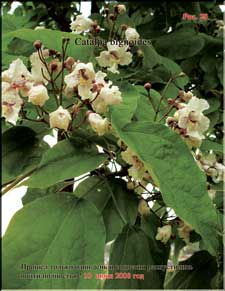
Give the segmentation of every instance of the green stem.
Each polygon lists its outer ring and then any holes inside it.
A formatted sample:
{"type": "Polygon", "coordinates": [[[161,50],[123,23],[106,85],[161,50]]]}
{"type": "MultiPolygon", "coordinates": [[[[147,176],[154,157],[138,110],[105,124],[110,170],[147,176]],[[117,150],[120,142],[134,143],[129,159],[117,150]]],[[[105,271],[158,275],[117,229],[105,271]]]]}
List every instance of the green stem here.
{"type": "Polygon", "coordinates": [[[26,173],[22,175],[17,178],[8,186],[3,189],[5,190],[2,190],[2,196],[15,187],[15,186],[19,186],[20,182],[22,181],[27,177],[33,173],[37,168],[36,166],[35,168],[34,168],[26,173]]]}
{"type": "Polygon", "coordinates": [[[166,92],[170,84],[173,80],[175,78],[171,77],[164,88],[164,89],[160,98],[159,104],[158,105],[156,109],[156,113],[154,119],[155,122],[157,118],[157,116],[159,112],[160,107],[163,100],[166,92]]]}

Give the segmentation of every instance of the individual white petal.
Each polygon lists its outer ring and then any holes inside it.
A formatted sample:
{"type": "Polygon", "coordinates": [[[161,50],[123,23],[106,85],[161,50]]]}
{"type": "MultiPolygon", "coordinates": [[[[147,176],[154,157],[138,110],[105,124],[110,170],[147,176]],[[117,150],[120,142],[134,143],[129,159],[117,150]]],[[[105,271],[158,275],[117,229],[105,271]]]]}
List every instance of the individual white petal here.
{"type": "Polygon", "coordinates": [[[208,109],[209,107],[209,106],[208,102],[204,99],[200,99],[194,96],[190,99],[190,100],[188,104],[187,103],[187,107],[188,107],[190,111],[196,111],[203,112],[203,111],[208,109]]]}
{"type": "Polygon", "coordinates": [[[92,93],[90,89],[91,89],[91,86],[84,85],[80,85],[79,83],[78,88],[78,93],[82,100],[84,100],[92,98],[92,93]]]}

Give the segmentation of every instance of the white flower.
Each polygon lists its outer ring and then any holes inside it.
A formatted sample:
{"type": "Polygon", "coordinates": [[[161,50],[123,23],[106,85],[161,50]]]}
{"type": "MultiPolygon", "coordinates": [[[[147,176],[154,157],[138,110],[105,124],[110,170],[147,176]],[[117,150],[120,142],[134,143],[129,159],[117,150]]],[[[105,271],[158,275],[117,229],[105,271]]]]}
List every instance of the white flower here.
{"type": "Polygon", "coordinates": [[[3,72],[2,73],[2,81],[11,83],[15,82],[18,83],[18,84],[28,80],[31,80],[31,75],[29,71],[27,69],[22,60],[18,58],[18,59],[15,60],[10,64],[9,69],[3,72]]]}
{"type": "Polygon", "coordinates": [[[138,40],[140,36],[136,30],[136,29],[129,27],[128,27],[125,32],[125,36],[128,41],[136,41],[138,40]]]}
{"type": "Polygon", "coordinates": [[[63,130],[67,131],[71,118],[71,116],[69,112],[61,106],[59,106],[59,108],[55,111],[49,114],[49,120],[51,129],[52,128],[65,129],[63,130]]]}
{"type": "Polygon", "coordinates": [[[91,91],[94,79],[95,79],[95,74],[92,62],[87,64],[82,63],[78,63],[70,74],[66,75],[64,80],[67,86],[67,88],[71,88],[72,89],[77,86],[78,88],[78,94],[81,96],[82,100],[88,99],[92,97],[92,93],[91,91]]]}
{"type": "Polygon", "coordinates": [[[43,106],[48,98],[49,100],[48,92],[45,86],[40,84],[40,85],[33,86],[29,91],[28,93],[29,101],[30,102],[35,105],[43,106]]]}
{"type": "Polygon", "coordinates": [[[203,115],[203,111],[208,109],[209,105],[207,101],[203,99],[200,99],[196,97],[192,97],[188,104],[184,104],[182,108],[177,111],[174,116],[177,118],[178,122],[178,126],[183,129],[186,129],[186,135],[190,137],[191,139],[195,140],[200,141],[205,138],[203,134],[209,127],[209,123],[210,123],[209,119],[205,116],[203,115]]]}
{"type": "Polygon", "coordinates": [[[70,25],[70,29],[76,34],[79,34],[90,29],[94,22],[90,19],[86,17],[83,15],[78,15],[75,20],[76,21],[72,21],[70,25]]]}
{"type": "Polygon", "coordinates": [[[117,10],[119,14],[122,14],[126,12],[126,6],[122,4],[118,4],[120,5],[117,5],[117,10]]]}
{"type": "Polygon", "coordinates": [[[94,113],[90,113],[88,117],[88,119],[92,128],[99,136],[103,135],[108,131],[109,127],[109,123],[107,119],[108,118],[104,118],[104,119],[98,114],[94,113]]]}
{"type": "Polygon", "coordinates": [[[200,167],[206,174],[207,175],[211,177],[213,182],[216,183],[218,183],[225,180],[225,166],[222,164],[217,162],[216,157],[213,153],[211,153],[205,156],[199,155],[197,162],[200,167]]]}
{"type": "MultiPolygon", "coordinates": [[[[43,73],[45,77],[49,79],[49,75],[47,69],[40,59],[38,53],[39,52],[34,52],[30,57],[31,66],[31,70],[32,78],[35,83],[44,83],[45,85],[49,82],[43,77],[43,73]]],[[[49,56],[49,50],[47,49],[43,50],[42,51],[43,57],[46,58],[49,56]]]]}
{"type": "Polygon", "coordinates": [[[129,175],[133,177],[136,180],[141,181],[145,175],[146,171],[146,170],[142,161],[140,161],[138,157],[134,154],[132,150],[128,147],[126,150],[126,151],[121,152],[121,157],[129,164],[133,166],[128,169],[128,171],[129,175]]]}
{"type": "Polygon", "coordinates": [[[148,216],[150,213],[150,209],[147,202],[143,199],[142,198],[139,202],[138,207],[138,211],[141,215],[145,216],[148,216]]]}
{"type": "Polygon", "coordinates": [[[6,121],[13,123],[15,125],[18,118],[19,113],[21,108],[22,103],[23,105],[23,100],[19,97],[18,90],[16,89],[11,89],[9,83],[7,86],[6,84],[8,83],[3,82],[2,85],[2,116],[5,117],[6,121]]]}
{"type": "Polygon", "coordinates": [[[112,45],[109,41],[107,44],[108,51],[103,51],[101,52],[99,57],[96,57],[97,60],[100,66],[105,67],[107,67],[109,71],[111,71],[113,73],[119,73],[118,69],[118,65],[122,65],[122,66],[130,64],[132,61],[132,55],[129,51],[128,53],[127,51],[129,47],[128,45],[122,45],[121,47],[118,45],[112,45]]]}
{"type": "Polygon", "coordinates": [[[186,243],[187,244],[189,243],[190,239],[190,233],[193,229],[191,225],[185,222],[182,222],[180,226],[177,229],[179,237],[183,239],[186,243]]]}
{"type": "Polygon", "coordinates": [[[118,86],[114,86],[110,87],[107,85],[105,85],[105,86],[101,88],[99,95],[96,97],[93,98],[95,99],[92,103],[92,105],[95,111],[99,113],[105,113],[108,109],[108,105],[113,105],[120,104],[122,101],[121,93],[119,90],[118,86]]]}
{"type": "Polygon", "coordinates": [[[158,227],[157,230],[156,240],[160,240],[162,243],[166,244],[170,238],[172,233],[172,230],[171,225],[166,225],[162,227],[158,227]]]}
{"type": "Polygon", "coordinates": [[[5,82],[9,83],[11,88],[14,89],[18,89],[23,97],[27,96],[27,93],[32,85],[32,77],[30,73],[27,69],[26,67],[21,59],[16,59],[10,64],[9,69],[3,72],[2,73],[2,81],[5,82]]]}

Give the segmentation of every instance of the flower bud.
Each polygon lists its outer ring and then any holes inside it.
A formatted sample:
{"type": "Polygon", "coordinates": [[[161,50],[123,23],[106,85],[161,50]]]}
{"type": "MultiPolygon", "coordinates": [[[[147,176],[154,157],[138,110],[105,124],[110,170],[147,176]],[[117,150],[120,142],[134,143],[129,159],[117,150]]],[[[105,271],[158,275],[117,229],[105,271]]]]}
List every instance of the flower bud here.
{"type": "Polygon", "coordinates": [[[185,92],[184,90],[180,90],[178,96],[179,94],[180,99],[181,98],[184,96],[185,92]]]}
{"type": "Polygon", "coordinates": [[[62,63],[58,60],[60,59],[55,59],[51,61],[49,65],[49,68],[51,72],[59,72],[62,68],[62,63]]]}
{"type": "Polygon", "coordinates": [[[109,13],[109,8],[106,7],[104,10],[105,14],[108,15],[109,13]]]}
{"type": "Polygon", "coordinates": [[[122,24],[121,27],[121,28],[124,32],[128,27],[128,25],[126,24],[122,24]]]}
{"type": "Polygon", "coordinates": [[[113,14],[109,14],[109,19],[113,21],[115,21],[117,17],[113,14]]]}
{"type": "Polygon", "coordinates": [[[58,54],[56,53],[58,52],[53,49],[49,49],[49,56],[52,56],[58,54]]]}
{"type": "Polygon", "coordinates": [[[33,45],[37,50],[41,49],[42,45],[42,42],[40,40],[36,40],[33,44],[33,45]]]}
{"type": "Polygon", "coordinates": [[[75,59],[72,57],[68,57],[64,62],[64,67],[70,71],[71,71],[73,66],[75,62],[75,59]]]}
{"type": "Polygon", "coordinates": [[[151,83],[145,83],[144,87],[148,92],[150,90],[152,86],[151,83]]]}
{"type": "Polygon", "coordinates": [[[118,4],[120,5],[116,5],[114,8],[116,13],[121,14],[125,13],[126,11],[126,6],[122,4],[118,4]]]}
{"type": "Polygon", "coordinates": [[[128,27],[125,32],[125,36],[126,38],[129,42],[133,41],[137,41],[138,40],[140,36],[136,30],[136,29],[129,27],[128,27]]]}
{"type": "Polygon", "coordinates": [[[71,118],[71,116],[68,110],[64,109],[62,106],[58,106],[60,107],[55,111],[49,114],[49,120],[51,129],[52,128],[64,129],[66,132],[68,129],[68,128],[71,118]]]}
{"type": "Polygon", "coordinates": [[[49,99],[48,92],[45,86],[41,84],[31,87],[31,88],[28,93],[28,101],[35,105],[42,106],[45,104],[46,100],[48,100],[49,99]]]}
{"type": "Polygon", "coordinates": [[[99,33],[101,30],[100,26],[98,25],[95,30],[96,33],[99,33]]]}
{"type": "Polygon", "coordinates": [[[137,56],[141,58],[143,58],[144,55],[142,50],[140,49],[138,49],[137,52],[137,56]]]}

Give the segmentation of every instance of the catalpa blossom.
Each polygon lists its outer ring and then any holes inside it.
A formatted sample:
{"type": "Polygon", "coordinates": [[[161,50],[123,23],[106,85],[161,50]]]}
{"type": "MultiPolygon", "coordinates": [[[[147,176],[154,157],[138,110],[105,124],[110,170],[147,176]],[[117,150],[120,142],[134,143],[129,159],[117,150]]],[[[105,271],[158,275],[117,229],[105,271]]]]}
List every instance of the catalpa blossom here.
{"type": "Polygon", "coordinates": [[[70,25],[70,28],[75,34],[79,34],[85,31],[89,31],[94,23],[91,19],[86,17],[83,15],[78,15],[75,20],[76,21],[72,21],[70,25]]]}
{"type": "Polygon", "coordinates": [[[65,76],[64,80],[66,84],[67,90],[70,89],[74,89],[76,86],[78,89],[78,93],[82,100],[88,99],[92,97],[92,93],[91,91],[95,77],[95,73],[94,71],[93,64],[91,63],[83,64],[85,63],[79,63],[74,66],[74,67],[73,71],[69,74],[65,76]]]}
{"type": "Polygon", "coordinates": [[[218,183],[225,180],[225,166],[222,164],[217,162],[216,157],[213,153],[207,154],[209,155],[204,156],[200,154],[197,157],[197,161],[199,166],[206,174],[206,175],[211,177],[213,182],[216,183],[218,183]]]}
{"type": "Polygon", "coordinates": [[[136,180],[141,181],[145,175],[146,171],[146,170],[142,161],[140,161],[138,157],[134,154],[132,150],[128,147],[125,151],[121,152],[122,159],[126,161],[128,164],[132,165],[128,170],[129,175],[133,177],[136,180]]]}
{"type": "Polygon", "coordinates": [[[109,123],[107,119],[108,118],[103,118],[98,114],[94,113],[90,113],[88,116],[88,121],[89,121],[92,128],[99,136],[105,135],[104,134],[108,131],[109,127],[109,123]]]}
{"type": "Polygon", "coordinates": [[[99,57],[96,57],[97,62],[98,60],[99,65],[103,67],[107,67],[109,71],[111,71],[113,73],[119,73],[118,69],[118,65],[123,65],[121,66],[128,65],[132,62],[132,55],[129,51],[128,53],[127,51],[129,47],[128,45],[124,45],[118,46],[120,45],[114,45],[109,42],[107,44],[108,51],[103,51],[101,52],[99,57]]]}
{"type": "Polygon", "coordinates": [[[188,144],[192,146],[199,147],[202,141],[205,137],[203,133],[209,128],[210,121],[207,117],[203,115],[203,111],[207,110],[210,107],[207,101],[203,99],[200,99],[194,96],[192,98],[189,94],[190,99],[191,98],[188,104],[182,103],[176,103],[179,109],[175,112],[174,117],[168,117],[166,121],[168,125],[173,127],[176,131],[185,137],[188,144]]]}
{"type": "Polygon", "coordinates": [[[11,63],[8,69],[2,72],[2,81],[5,82],[9,83],[11,88],[14,89],[18,89],[20,92],[22,96],[27,96],[28,91],[32,85],[32,81],[33,79],[31,74],[27,69],[22,60],[18,58],[11,63]]]}
{"type": "Polygon", "coordinates": [[[110,81],[106,82],[104,79],[106,76],[106,74],[100,71],[98,71],[95,76],[95,80],[93,84],[92,93],[92,100],[91,98],[93,110],[94,109],[97,113],[103,113],[107,112],[108,108],[108,105],[114,105],[118,104],[122,102],[121,92],[120,92],[118,87],[116,86],[112,86],[111,88],[112,82],[110,81]]]}
{"type": "Polygon", "coordinates": [[[118,86],[114,86],[110,87],[108,86],[106,86],[101,89],[99,94],[96,98],[92,103],[92,106],[96,112],[101,113],[103,113],[107,112],[108,108],[108,105],[113,105],[120,104],[122,101],[121,93],[119,90],[118,86]]]}
{"type": "Polygon", "coordinates": [[[15,125],[17,121],[21,107],[23,103],[23,101],[20,97],[18,91],[18,89],[13,89],[11,88],[9,83],[5,82],[2,82],[2,101],[1,99],[2,105],[2,116],[5,117],[6,121],[7,121],[15,125]]]}
{"type": "Polygon", "coordinates": [[[162,243],[166,244],[170,238],[172,233],[172,230],[171,225],[166,225],[162,227],[158,227],[157,230],[156,240],[160,240],[162,243]]]}
{"type": "Polygon", "coordinates": [[[42,106],[43,106],[48,99],[49,99],[48,92],[45,86],[41,84],[39,85],[34,86],[29,90],[28,95],[28,101],[35,105],[42,106]]]}
{"type": "Polygon", "coordinates": [[[188,244],[190,240],[190,234],[193,229],[191,225],[183,221],[182,221],[180,225],[177,230],[178,232],[179,237],[184,240],[186,244],[188,244]]]}
{"type": "Polygon", "coordinates": [[[140,37],[139,33],[136,31],[136,29],[129,27],[125,30],[125,36],[128,41],[137,41],[140,37]]]}
{"type": "Polygon", "coordinates": [[[49,116],[50,127],[53,128],[64,129],[66,132],[68,129],[68,127],[71,120],[71,116],[68,110],[64,109],[62,106],[58,106],[60,107],[55,111],[50,113],[49,116]]]}

